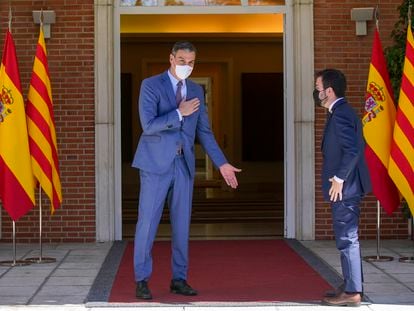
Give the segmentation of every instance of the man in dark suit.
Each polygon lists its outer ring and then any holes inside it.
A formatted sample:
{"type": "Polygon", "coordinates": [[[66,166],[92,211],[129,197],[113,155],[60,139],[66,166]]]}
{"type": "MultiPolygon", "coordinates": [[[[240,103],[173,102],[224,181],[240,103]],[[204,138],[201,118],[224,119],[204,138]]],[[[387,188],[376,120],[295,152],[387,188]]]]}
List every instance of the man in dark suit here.
{"type": "Polygon", "coordinates": [[[334,69],[327,69],[316,73],[314,97],[315,102],[329,111],[325,127],[322,144],[323,165],[322,170],[322,185],[324,198],[331,202],[333,226],[337,248],[340,252],[340,255],[344,284],[333,293],[328,293],[322,302],[327,305],[340,306],[359,306],[363,289],[362,285],[363,279],[358,230],[360,210],[359,205],[362,198],[365,194],[371,191],[371,184],[364,154],[364,143],[361,120],[345,99],[346,79],[343,73],[334,69]]]}
{"type": "Polygon", "coordinates": [[[135,279],[137,283],[136,296],[141,299],[152,299],[152,294],[147,284],[152,272],[152,248],[166,198],[168,202],[172,229],[172,276],[170,291],[177,294],[188,295],[197,295],[197,291],[192,288],[187,282],[188,260],[188,246],[195,167],[194,142],[196,136],[204,149],[229,186],[236,189],[238,185],[235,173],[242,171],[229,164],[215,139],[210,127],[204,101],[204,93],[201,86],[187,79],[191,73],[195,64],[196,52],[195,48],[190,42],[177,42],[173,47],[169,58],[170,69],[160,74],[143,80],[139,98],[139,114],[143,131],[131,166],[140,169],[140,191],[138,219],[135,236],[134,263],[135,279]]]}

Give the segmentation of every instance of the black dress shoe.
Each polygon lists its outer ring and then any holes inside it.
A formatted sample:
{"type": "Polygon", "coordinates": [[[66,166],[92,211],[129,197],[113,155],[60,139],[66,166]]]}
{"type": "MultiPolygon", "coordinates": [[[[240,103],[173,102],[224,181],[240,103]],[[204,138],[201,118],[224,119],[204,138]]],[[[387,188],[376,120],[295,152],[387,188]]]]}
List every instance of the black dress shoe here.
{"type": "Polygon", "coordinates": [[[136,296],[137,298],[149,300],[153,298],[152,297],[151,291],[150,291],[146,281],[139,281],[138,283],[137,281],[136,292],[136,296]]]}
{"type": "Polygon", "coordinates": [[[198,294],[198,292],[192,288],[191,287],[186,281],[186,280],[179,279],[177,280],[172,280],[170,286],[170,290],[172,293],[179,294],[187,296],[194,296],[198,294]]]}

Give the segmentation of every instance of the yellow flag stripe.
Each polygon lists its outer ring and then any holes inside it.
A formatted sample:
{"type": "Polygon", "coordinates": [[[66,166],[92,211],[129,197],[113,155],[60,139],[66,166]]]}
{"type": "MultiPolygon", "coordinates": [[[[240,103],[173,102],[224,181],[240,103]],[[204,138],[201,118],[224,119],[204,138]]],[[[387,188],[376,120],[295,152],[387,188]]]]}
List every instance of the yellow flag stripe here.
{"type": "Polygon", "coordinates": [[[9,90],[11,95],[13,98],[13,112],[7,115],[1,124],[2,128],[0,132],[0,140],[2,144],[1,151],[2,149],[1,155],[6,164],[14,174],[20,184],[33,202],[35,202],[34,193],[34,184],[33,175],[26,173],[31,171],[31,168],[29,148],[27,138],[27,128],[22,94],[20,92],[15,86],[13,82],[6,73],[3,64],[0,70],[0,76],[2,77],[2,81],[0,81],[0,88],[9,90]],[[16,158],[16,150],[18,150],[20,156],[16,158]],[[22,128],[21,134],[15,131],[22,128]]]}
{"type": "MultiPolygon", "coordinates": [[[[44,101],[42,96],[38,93],[36,89],[31,87],[29,91],[30,96],[28,96],[28,98],[33,105],[37,110],[48,125],[50,129],[50,131],[52,138],[53,144],[55,147],[56,150],[57,148],[57,144],[55,130],[54,124],[50,119],[49,107],[48,106],[46,102],[44,101]]],[[[37,125],[36,124],[32,125],[37,127],[37,125]]]]}
{"type": "Polygon", "coordinates": [[[46,48],[42,28],[40,28],[39,36],[33,68],[28,97],[27,113],[29,119],[28,123],[30,138],[30,144],[34,173],[42,188],[50,199],[52,212],[61,205],[62,199],[61,187],[58,164],[56,132],[54,122],[52,93],[47,61],[46,48]]]}
{"type": "Polygon", "coordinates": [[[392,136],[393,125],[395,118],[395,110],[391,95],[389,94],[382,77],[375,67],[371,63],[368,80],[367,91],[369,91],[369,84],[374,81],[381,89],[384,94],[384,101],[378,101],[382,108],[381,111],[377,112],[375,117],[373,117],[368,123],[367,118],[369,118],[368,113],[363,119],[364,125],[363,130],[365,139],[367,143],[381,161],[384,167],[388,167],[388,163],[390,151],[390,147],[392,136]]]}
{"type": "Polygon", "coordinates": [[[390,158],[389,167],[389,173],[393,180],[398,186],[399,189],[401,193],[405,194],[404,197],[408,204],[412,214],[414,215],[414,195],[407,180],[397,164],[396,164],[392,158],[390,158]]]}
{"type": "Polygon", "coordinates": [[[50,80],[48,76],[48,74],[45,68],[43,63],[36,57],[34,63],[33,72],[35,72],[45,85],[47,89],[48,94],[47,94],[50,101],[52,99],[51,86],[50,80]]]}
{"type": "Polygon", "coordinates": [[[412,170],[414,171],[414,157],[408,155],[414,155],[414,149],[413,147],[407,138],[405,134],[398,125],[397,123],[394,129],[394,140],[397,145],[403,154],[404,154],[410,165],[412,170]]]}

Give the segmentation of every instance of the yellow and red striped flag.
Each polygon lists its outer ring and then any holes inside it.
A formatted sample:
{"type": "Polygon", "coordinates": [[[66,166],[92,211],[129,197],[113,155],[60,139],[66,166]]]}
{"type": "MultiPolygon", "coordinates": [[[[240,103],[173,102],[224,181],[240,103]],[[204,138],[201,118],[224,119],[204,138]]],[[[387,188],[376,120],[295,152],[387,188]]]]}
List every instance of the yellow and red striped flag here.
{"type": "Polygon", "coordinates": [[[51,203],[51,212],[54,213],[55,209],[59,208],[62,202],[62,198],[60,176],[57,149],[57,143],[54,118],[51,86],[47,58],[47,54],[42,27],[40,25],[40,31],[29,89],[27,99],[26,111],[28,120],[29,141],[33,172],[41,187],[49,198],[51,203]]]}
{"type": "Polygon", "coordinates": [[[391,149],[391,155],[388,169],[389,174],[408,204],[412,214],[414,215],[414,41],[411,26],[411,22],[409,22],[407,31],[406,50],[398,105],[391,149]]]}
{"type": "Polygon", "coordinates": [[[365,114],[362,121],[364,137],[366,141],[365,155],[371,179],[374,194],[377,198],[386,212],[390,214],[399,207],[400,201],[400,195],[394,183],[388,174],[388,166],[396,111],[394,101],[393,91],[392,90],[380,39],[378,29],[375,29],[371,60],[368,77],[365,101],[365,114]]]}
{"type": "Polygon", "coordinates": [[[15,221],[28,212],[35,205],[34,190],[34,180],[32,172],[29,149],[27,127],[24,103],[22,93],[17,60],[14,42],[11,33],[7,29],[0,71],[0,196],[3,206],[13,220],[15,221]]]}

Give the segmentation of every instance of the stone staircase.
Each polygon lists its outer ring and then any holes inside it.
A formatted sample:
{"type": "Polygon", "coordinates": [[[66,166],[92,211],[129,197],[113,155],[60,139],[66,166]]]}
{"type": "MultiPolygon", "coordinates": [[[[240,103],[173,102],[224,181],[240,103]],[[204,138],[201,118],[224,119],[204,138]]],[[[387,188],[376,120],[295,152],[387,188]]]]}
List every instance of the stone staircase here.
{"type": "MultiPolygon", "coordinates": [[[[195,191],[194,196],[192,212],[192,223],[191,234],[193,238],[260,237],[278,237],[283,236],[284,210],[283,197],[271,196],[265,193],[253,193],[221,192],[221,195],[215,195],[211,192],[212,198],[195,191]]],[[[125,198],[123,201],[122,215],[123,219],[123,234],[125,239],[131,239],[133,236],[137,219],[137,212],[138,200],[135,198],[125,198]]],[[[167,205],[163,212],[158,235],[159,238],[169,238],[169,211],[167,205]]]]}

